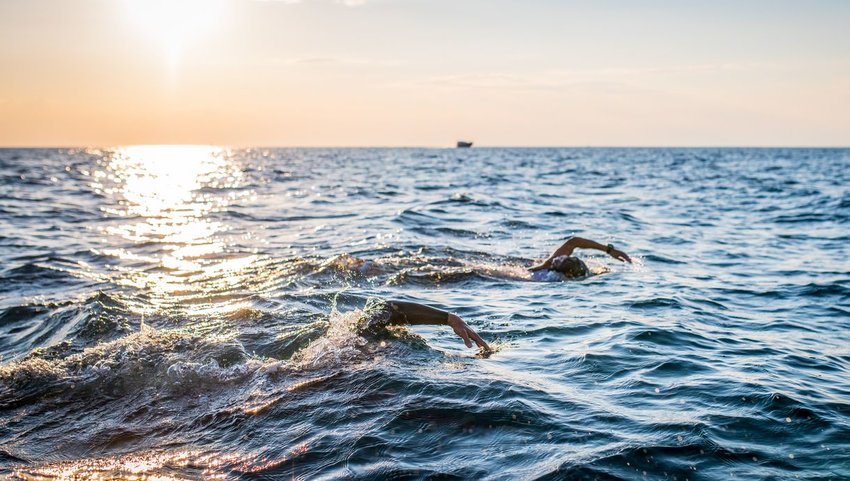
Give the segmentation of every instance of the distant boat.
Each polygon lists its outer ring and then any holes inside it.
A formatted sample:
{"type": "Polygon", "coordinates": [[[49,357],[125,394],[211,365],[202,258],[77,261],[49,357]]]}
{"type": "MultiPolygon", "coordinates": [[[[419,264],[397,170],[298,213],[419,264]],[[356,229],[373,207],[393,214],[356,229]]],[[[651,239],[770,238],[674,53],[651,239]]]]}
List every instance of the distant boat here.
{"type": "Polygon", "coordinates": [[[473,143],[474,142],[462,141],[458,141],[457,144],[457,148],[468,148],[472,147],[473,143]]]}

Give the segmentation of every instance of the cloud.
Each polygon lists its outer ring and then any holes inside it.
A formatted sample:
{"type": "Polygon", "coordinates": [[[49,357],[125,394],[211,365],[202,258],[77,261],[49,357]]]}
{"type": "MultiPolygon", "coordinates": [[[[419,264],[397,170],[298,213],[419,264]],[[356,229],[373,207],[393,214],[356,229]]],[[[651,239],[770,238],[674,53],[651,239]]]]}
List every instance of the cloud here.
{"type": "Polygon", "coordinates": [[[374,68],[384,67],[389,68],[407,65],[407,61],[392,59],[379,59],[363,57],[350,57],[316,56],[307,55],[298,57],[260,56],[252,57],[242,56],[237,61],[232,60],[207,62],[204,64],[210,66],[230,67],[237,65],[242,68],[261,67],[290,67],[317,68],[330,67],[353,68],[367,67],[374,68]]]}
{"type": "Polygon", "coordinates": [[[542,72],[536,75],[517,75],[496,72],[452,75],[433,77],[423,80],[422,83],[447,87],[464,88],[518,90],[559,90],[590,89],[610,92],[639,90],[654,90],[648,87],[655,84],[662,78],[688,78],[721,75],[758,70],[776,69],[776,65],[764,63],[730,63],[724,64],[686,65],[665,67],[553,70],[542,72]]]}
{"type": "Polygon", "coordinates": [[[356,67],[360,66],[369,67],[396,67],[404,64],[404,62],[395,60],[382,60],[366,58],[346,57],[333,57],[308,56],[304,57],[297,57],[293,58],[277,59],[274,63],[285,65],[318,66],[323,66],[327,65],[356,67]]]}
{"type": "Polygon", "coordinates": [[[351,7],[356,7],[364,5],[367,3],[367,0],[253,0],[255,1],[269,3],[280,3],[290,5],[295,4],[299,4],[309,2],[323,1],[327,3],[331,3],[344,6],[351,7]]]}
{"type": "Polygon", "coordinates": [[[495,73],[456,75],[433,77],[420,81],[419,85],[427,85],[452,89],[490,90],[510,92],[555,92],[585,95],[631,95],[652,96],[663,93],[656,88],[632,82],[626,79],[608,78],[581,78],[555,73],[548,73],[537,76],[523,76],[495,73]]]}
{"type": "Polygon", "coordinates": [[[538,88],[542,89],[560,87],[561,83],[549,77],[542,76],[538,77],[529,77],[509,74],[495,73],[484,73],[482,74],[465,74],[434,77],[424,80],[425,83],[444,86],[478,88],[510,89],[521,88],[538,88]]]}

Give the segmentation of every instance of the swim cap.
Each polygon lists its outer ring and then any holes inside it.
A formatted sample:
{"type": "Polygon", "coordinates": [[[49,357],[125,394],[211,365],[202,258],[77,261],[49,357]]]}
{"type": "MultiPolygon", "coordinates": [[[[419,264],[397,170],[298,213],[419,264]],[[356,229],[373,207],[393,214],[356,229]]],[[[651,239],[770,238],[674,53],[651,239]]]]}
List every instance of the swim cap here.
{"type": "Polygon", "coordinates": [[[552,260],[552,270],[554,270],[561,273],[568,278],[572,278],[583,277],[589,275],[589,270],[584,262],[577,258],[572,256],[560,256],[552,260]]]}

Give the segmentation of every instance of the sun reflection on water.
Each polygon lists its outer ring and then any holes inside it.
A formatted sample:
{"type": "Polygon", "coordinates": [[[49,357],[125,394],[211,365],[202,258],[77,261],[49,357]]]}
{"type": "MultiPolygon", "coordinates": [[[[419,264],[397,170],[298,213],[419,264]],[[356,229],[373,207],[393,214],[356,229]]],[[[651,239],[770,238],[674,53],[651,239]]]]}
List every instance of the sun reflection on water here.
{"type": "Polygon", "coordinates": [[[163,309],[180,306],[188,313],[232,310],[242,307],[231,303],[210,306],[206,300],[219,295],[226,288],[240,285],[257,256],[251,253],[228,251],[231,227],[222,222],[215,214],[225,209],[236,200],[250,194],[242,188],[245,182],[243,170],[224,149],[207,146],[135,146],[119,148],[105,156],[98,170],[92,173],[94,191],[112,200],[103,209],[109,216],[120,220],[101,229],[110,245],[101,252],[120,260],[114,268],[118,275],[115,281],[122,285],[145,290],[150,297],[149,302],[136,310],[163,309]]]}
{"type": "Polygon", "coordinates": [[[198,450],[180,450],[169,452],[144,452],[108,458],[92,458],[63,462],[30,468],[22,468],[14,472],[14,476],[21,479],[51,481],[102,480],[173,481],[183,481],[195,479],[216,480],[225,480],[239,474],[261,473],[275,468],[308,451],[306,445],[300,445],[293,448],[286,454],[276,457],[269,457],[247,454],[206,452],[198,450]],[[185,476],[178,474],[176,470],[187,470],[191,473],[185,476]]]}

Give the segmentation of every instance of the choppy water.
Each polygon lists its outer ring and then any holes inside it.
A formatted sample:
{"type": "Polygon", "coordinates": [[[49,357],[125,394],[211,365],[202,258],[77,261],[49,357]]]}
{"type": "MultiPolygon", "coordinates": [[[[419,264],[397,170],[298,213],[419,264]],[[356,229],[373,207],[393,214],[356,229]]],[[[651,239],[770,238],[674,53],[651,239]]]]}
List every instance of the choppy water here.
{"type": "Polygon", "coordinates": [[[522,479],[848,479],[850,471],[850,150],[652,149],[339,149],[223,150],[199,147],[107,150],[0,150],[0,472],[14,479],[522,479]],[[382,340],[359,337],[349,323],[369,296],[417,301],[456,311],[497,349],[490,357],[465,349],[448,327],[416,326],[382,340]],[[525,270],[571,234],[614,243],[636,259],[632,267],[593,252],[580,253],[599,274],[576,282],[531,282],[525,270]]]}

